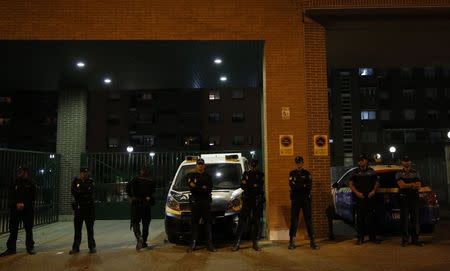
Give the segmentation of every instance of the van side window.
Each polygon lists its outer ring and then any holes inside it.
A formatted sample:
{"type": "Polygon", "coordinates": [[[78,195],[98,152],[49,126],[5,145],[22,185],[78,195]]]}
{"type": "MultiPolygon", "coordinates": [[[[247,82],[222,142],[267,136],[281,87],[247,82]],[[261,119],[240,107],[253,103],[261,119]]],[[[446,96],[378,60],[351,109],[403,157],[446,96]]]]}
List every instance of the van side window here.
{"type": "Polygon", "coordinates": [[[340,187],[348,187],[348,183],[350,179],[353,174],[354,170],[350,170],[352,171],[347,172],[342,178],[339,183],[340,187]]]}

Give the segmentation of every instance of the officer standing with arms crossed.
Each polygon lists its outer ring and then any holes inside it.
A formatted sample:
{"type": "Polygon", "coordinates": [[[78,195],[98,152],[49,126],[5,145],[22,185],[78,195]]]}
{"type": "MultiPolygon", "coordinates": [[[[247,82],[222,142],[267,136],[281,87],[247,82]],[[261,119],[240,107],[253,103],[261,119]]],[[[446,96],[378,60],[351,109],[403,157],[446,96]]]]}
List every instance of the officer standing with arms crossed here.
{"type": "Polygon", "coordinates": [[[252,229],[252,234],[253,248],[256,252],[261,250],[258,244],[258,241],[260,233],[260,227],[263,205],[265,201],[264,188],[264,173],[263,173],[257,169],[258,165],[258,160],[252,160],[250,164],[250,170],[244,172],[241,181],[241,188],[244,190],[243,195],[243,206],[239,216],[239,221],[237,231],[237,237],[234,246],[232,247],[232,251],[238,251],[239,247],[244,228],[250,219],[250,226],[252,229]]]}
{"type": "Polygon", "coordinates": [[[191,216],[192,238],[192,242],[187,252],[195,251],[198,240],[200,219],[204,221],[208,240],[207,249],[212,252],[216,251],[213,244],[212,235],[212,221],[211,210],[212,194],[213,185],[211,176],[205,172],[205,161],[201,158],[196,161],[196,171],[187,175],[187,180],[191,194],[190,196],[191,216]]]}
{"type": "Polygon", "coordinates": [[[71,204],[74,211],[74,241],[72,249],[68,254],[78,254],[82,236],[82,229],[83,221],[85,222],[87,231],[89,252],[92,253],[96,253],[96,244],[94,238],[94,226],[95,216],[94,193],[95,184],[93,179],[88,178],[88,168],[80,168],[80,176],[74,178],[71,187],[71,193],[74,198],[74,202],[71,204]]]}
{"type": "Polygon", "coordinates": [[[153,196],[155,189],[155,185],[150,176],[149,168],[146,166],[142,166],[137,177],[133,178],[126,186],[127,193],[131,200],[131,225],[137,241],[136,250],[148,247],[147,240],[149,233],[149,227],[151,219],[151,208],[155,203],[153,196]],[[142,232],[141,234],[140,223],[142,220],[142,232]]]}
{"type": "Polygon", "coordinates": [[[370,167],[368,167],[368,158],[363,154],[359,156],[358,167],[349,180],[349,186],[356,200],[356,215],[357,237],[357,245],[361,245],[364,240],[365,230],[367,230],[369,234],[369,240],[375,243],[380,243],[380,241],[376,239],[375,216],[375,211],[376,203],[375,199],[376,191],[379,186],[379,183],[375,171],[370,167]]]}
{"type": "Polygon", "coordinates": [[[0,255],[1,256],[6,256],[16,254],[16,245],[18,234],[19,223],[22,221],[26,232],[26,249],[29,255],[35,254],[34,247],[33,233],[34,209],[33,205],[34,203],[36,191],[36,186],[30,177],[29,169],[25,167],[19,167],[17,173],[17,177],[10,186],[9,195],[9,204],[8,204],[10,212],[9,228],[10,234],[7,243],[7,250],[0,255]]]}
{"type": "Polygon", "coordinates": [[[288,249],[295,249],[295,238],[298,226],[300,210],[303,210],[303,214],[305,221],[309,238],[310,238],[310,247],[315,250],[319,248],[315,241],[313,227],[312,223],[311,200],[312,177],[310,173],[303,168],[304,159],[300,156],[296,156],[295,161],[297,168],[289,173],[290,198],[291,200],[291,224],[289,233],[290,239],[288,249]]]}
{"type": "Polygon", "coordinates": [[[418,246],[423,246],[423,243],[419,241],[419,190],[422,185],[419,175],[416,170],[411,168],[411,161],[407,155],[400,161],[404,169],[396,174],[396,180],[400,190],[400,216],[402,232],[402,246],[405,247],[409,241],[409,237],[411,237],[411,244],[418,246]],[[410,221],[411,227],[409,224],[410,221]]]}

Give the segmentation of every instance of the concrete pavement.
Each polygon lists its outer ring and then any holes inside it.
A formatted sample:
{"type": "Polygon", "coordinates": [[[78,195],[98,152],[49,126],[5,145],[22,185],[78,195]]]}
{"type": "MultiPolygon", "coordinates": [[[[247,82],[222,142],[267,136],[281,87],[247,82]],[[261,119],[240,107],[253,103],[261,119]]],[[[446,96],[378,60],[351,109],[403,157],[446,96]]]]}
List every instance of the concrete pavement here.
{"type": "MultiPolygon", "coordinates": [[[[380,270],[386,271],[391,270],[450,270],[450,220],[445,220],[440,224],[434,236],[423,236],[426,245],[421,248],[412,246],[404,248],[400,246],[400,238],[396,236],[387,238],[379,245],[368,243],[361,246],[354,246],[353,230],[338,222],[336,226],[337,241],[320,241],[321,250],[315,251],[309,249],[307,240],[298,241],[300,246],[294,251],[287,250],[287,242],[262,241],[263,252],[256,252],[251,249],[251,243],[244,243],[241,250],[237,252],[231,252],[229,246],[222,246],[217,253],[208,253],[205,248],[190,254],[185,253],[187,247],[164,242],[165,237],[162,220],[154,220],[151,224],[151,242],[153,249],[136,252],[134,238],[127,221],[96,221],[95,230],[98,253],[91,255],[87,253],[86,235],[84,230],[83,240],[80,255],[68,255],[73,237],[73,225],[69,222],[61,222],[41,227],[35,229],[36,255],[30,256],[25,253],[23,232],[19,233],[18,254],[0,259],[0,271],[9,270],[14,271],[25,270],[29,271],[46,270],[198,270],[311,270],[343,270],[347,271],[380,270]]],[[[4,250],[7,235],[1,235],[0,240],[0,248],[4,250]]]]}

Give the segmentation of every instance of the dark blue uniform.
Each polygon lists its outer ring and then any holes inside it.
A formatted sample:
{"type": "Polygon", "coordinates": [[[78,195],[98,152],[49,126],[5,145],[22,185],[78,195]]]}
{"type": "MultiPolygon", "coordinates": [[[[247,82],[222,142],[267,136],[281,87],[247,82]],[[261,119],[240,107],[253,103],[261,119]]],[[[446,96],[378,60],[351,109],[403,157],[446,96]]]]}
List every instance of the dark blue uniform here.
{"type": "Polygon", "coordinates": [[[243,203],[242,208],[239,215],[239,222],[237,230],[237,242],[239,242],[242,236],[245,225],[250,221],[250,225],[249,225],[252,229],[252,239],[255,246],[260,235],[261,221],[262,213],[263,209],[263,205],[265,201],[264,184],[264,173],[257,170],[244,171],[241,182],[241,187],[243,190],[243,203]]]}
{"type": "Polygon", "coordinates": [[[74,199],[72,205],[74,212],[74,226],[75,232],[73,246],[73,251],[79,251],[79,247],[81,242],[82,234],[82,229],[83,221],[85,222],[87,231],[88,239],[88,246],[91,251],[95,249],[96,245],[94,237],[94,232],[93,228],[95,220],[94,190],[95,184],[93,179],[87,178],[83,180],[77,177],[73,181],[71,187],[71,192],[74,199]]]}
{"type": "MultiPolygon", "coordinates": [[[[413,243],[418,241],[419,235],[419,194],[417,189],[409,188],[404,188],[399,190],[400,202],[400,215],[402,234],[402,241],[407,242],[410,236],[413,243]],[[411,222],[411,225],[408,223],[411,222]]],[[[417,182],[421,182],[418,173],[414,169],[410,169],[409,173],[404,170],[401,171],[396,174],[396,178],[397,182],[401,180],[402,181],[408,184],[417,182]]]]}
{"type": "Polygon", "coordinates": [[[36,184],[29,178],[23,178],[19,177],[13,181],[10,187],[9,194],[9,207],[10,213],[9,228],[10,234],[7,243],[7,250],[12,253],[16,253],[16,245],[18,233],[19,223],[22,222],[26,233],[26,247],[27,251],[32,251],[34,248],[33,232],[32,232],[34,217],[34,203],[36,191],[36,184]],[[18,210],[16,206],[19,203],[23,203],[25,207],[21,210],[18,210]]]}
{"type": "Polygon", "coordinates": [[[296,169],[290,172],[289,175],[290,197],[291,201],[291,219],[289,235],[292,240],[296,235],[300,211],[303,210],[303,214],[305,221],[309,238],[314,241],[314,234],[312,222],[311,201],[311,197],[312,179],[311,175],[308,170],[302,169],[300,170],[296,169]]]}
{"type": "Polygon", "coordinates": [[[211,207],[212,197],[211,193],[213,188],[213,184],[211,176],[207,172],[201,173],[195,172],[187,175],[187,180],[191,194],[190,196],[191,214],[192,240],[194,244],[198,241],[198,231],[200,219],[203,219],[207,235],[208,245],[212,246],[212,224],[211,207]]]}
{"type": "Polygon", "coordinates": [[[362,242],[364,238],[365,233],[368,232],[370,240],[374,241],[376,240],[375,213],[376,205],[375,196],[369,198],[368,196],[370,192],[374,190],[378,182],[378,177],[377,179],[376,172],[370,167],[362,168],[358,167],[355,171],[351,177],[350,182],[352,182],[357,191],[358,191],[364,195],[363,199],[358,198],[354,195],[356,202],[356,220],[357,238],[362,242]]]}
{"type": "Polygon", "coordinates": [[[151,206],[155,204],[153,194],[155,190],[155,184],[150,178],[146,177],[139,176],[134,178],[128,183],[127,188],[127,193],[131,200],[131,224],[136,238],[139,240],[142,238],[142,244],[145,248],[147,246],[146,242],[149,234],[149,227],[151,219],[151,206]],[[140,223],[142,220],[142,235],[140,228],[140,223]]]}

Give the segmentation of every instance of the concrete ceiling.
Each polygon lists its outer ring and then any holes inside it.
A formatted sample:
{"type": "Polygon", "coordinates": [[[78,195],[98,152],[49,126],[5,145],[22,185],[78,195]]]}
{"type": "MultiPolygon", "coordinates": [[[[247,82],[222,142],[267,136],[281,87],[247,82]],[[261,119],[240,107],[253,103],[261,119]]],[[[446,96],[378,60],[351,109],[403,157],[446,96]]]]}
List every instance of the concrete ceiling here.
{"type": "Polygon", "coordinates": [[[135,90],[177,88],[257,87],[262,87],[262,73],[263,41],[257,41],[0,41],[0,55],[2,60],[0,80],[0,91],[23,90],[43,90],[52,91],[68,87],[86,87],[90,90],[110,89],[121,90],[135,90]],[[85,69],[81,70],[77,69],[75,64],[78,59],[86,63],[85,69]],[[102,79],[107,76],[111,78],[113,83],[109,86],[105,86],[102,79]],[[223,61],[221,65],[217,65],[212,61],[219,56],[223,61]],[[229,79],[224,83],[219,80],[222,74],[229,79]]]}

